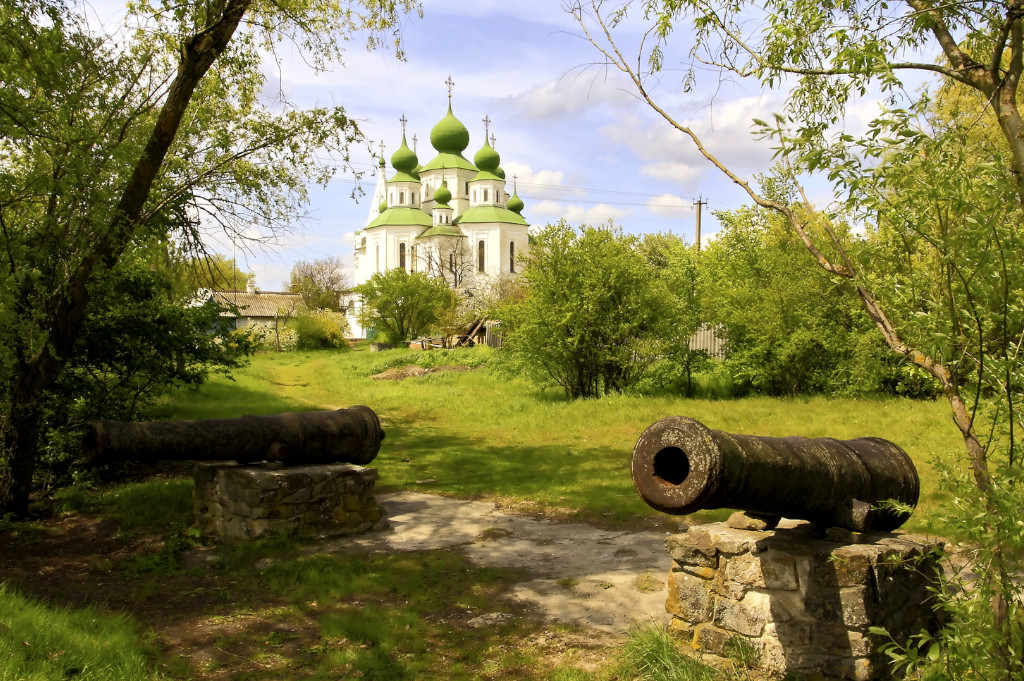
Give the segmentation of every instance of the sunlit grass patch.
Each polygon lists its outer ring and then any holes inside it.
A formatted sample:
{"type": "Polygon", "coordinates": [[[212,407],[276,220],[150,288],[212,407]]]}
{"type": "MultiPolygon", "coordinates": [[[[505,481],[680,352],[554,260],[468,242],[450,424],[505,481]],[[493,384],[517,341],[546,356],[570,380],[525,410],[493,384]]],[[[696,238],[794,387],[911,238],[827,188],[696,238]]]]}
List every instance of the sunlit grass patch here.
{"type": "MultiPolygon", "coordinates": [[[[488,348],[443,351],[328,352],[269,354],[255,357],[249,367],[236,371],[236,383],[215,379],[199,393],[179,392],[173,403],[174,416],[268,414],[286,409],[336,408],[360,404],[371,406],[380,417],[387,436],[374,466],[380,470],[379,490],[407,489],[470,498],[487,498],[528,506],[557,515],[614,526],[658,522],[669,526],[677,520],[648,508],[633,488],[628,470],[632,449],[643,430],[663,416],[686,415],[725,432],[773,436],[833,437],[841,440],[876,435],[902,446],[916,463],[921,477],[922,499],[906,530],[942,532],[946,529],[933,519],[944,502],[933,460],[955,460],[963,446],[944,403],[891,398],[841,398],[809,397],[790,399],[756,397],[731,400],[699,400],[660,396],[611,395],[599,400],[567,401],[559,390],[538,390],[519,378],[479,365],[496,354],[488,348]],[[410,363],[480,366],[473,371],[440,373],[398,381],[377,381],[370,377],[379,368],[410,363]]],[[[685,520],[692,523],[727,519],[730,509],[703,511],[685,520]]]]}
{"type": "Polygon", "coordinates": [[[129,681],[154,678],[135,626],[122,616],[107,616],[91,609],[72,611],[47,607],[15,593],[4,584],[0,584],[0,679],[35,681],[72,678],[84,681],[129,681]]]}

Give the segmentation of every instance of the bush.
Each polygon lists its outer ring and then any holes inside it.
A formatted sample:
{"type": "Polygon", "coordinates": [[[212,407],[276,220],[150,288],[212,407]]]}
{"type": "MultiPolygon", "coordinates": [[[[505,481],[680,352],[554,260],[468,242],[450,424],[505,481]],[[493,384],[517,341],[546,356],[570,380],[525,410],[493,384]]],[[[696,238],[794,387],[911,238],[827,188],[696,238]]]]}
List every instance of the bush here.
{"type": "Polygon", "coordinates": [[[347,348],[346,337],[349,331],[348,323],[346,317],[341,313],[326,309],[318,309],[307,313],[301,314],[293,319],[289,327],[296,335],[296,348],[303,349],[347,348]]]}

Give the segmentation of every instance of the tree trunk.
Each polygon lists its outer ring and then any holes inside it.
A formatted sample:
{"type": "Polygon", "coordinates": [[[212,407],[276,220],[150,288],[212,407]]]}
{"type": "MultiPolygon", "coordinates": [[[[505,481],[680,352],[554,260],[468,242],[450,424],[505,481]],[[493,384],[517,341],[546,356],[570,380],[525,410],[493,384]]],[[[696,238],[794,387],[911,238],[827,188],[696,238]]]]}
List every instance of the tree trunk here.
{"type": "MultiPolygon", "coordinates": [[[[24,515],[27,511],[40,435],[43,427],[42,415],[47,393],[67,365],[88,310],[92,284],[118,262],[135,235],[144,206],[197,85],[227,46],[252,0],[227,0],[222,13],[184,42],[177,71],[143,152],[122,192],[114,217],[102,233],[97,235],[93,245],[67,283],[53,298],[54,304],[43,307],[46,316],[38,325],[30,319],[24,321],[28,328],[42,327],[46,332],[46,340],[41,349],[19,348],[19,356],[24,357],[13,378],[10,404],[3,420],[2,455],[8,465],[0,469],[0,516],[9,513],[24,515]]],[[[33,315],[40,310],[39,302],[28,279],[12,309],[33,315]]]]}

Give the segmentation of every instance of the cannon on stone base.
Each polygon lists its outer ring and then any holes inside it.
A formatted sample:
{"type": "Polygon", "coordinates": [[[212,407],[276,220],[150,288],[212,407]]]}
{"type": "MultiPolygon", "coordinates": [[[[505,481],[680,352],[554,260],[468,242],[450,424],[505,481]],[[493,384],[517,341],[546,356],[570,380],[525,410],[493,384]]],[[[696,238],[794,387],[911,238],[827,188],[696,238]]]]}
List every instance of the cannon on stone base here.
{"type": "Polygon", "coordinates": [[[344,409],[222,419],[166,421],[132,423],[101,420],[88,423],[83,440],[83,451],[87,459],[96,465],[118,461],[191,460],[216,461],[232,460],[242,463],[261,461],[278,461],[286,465],[337,463],[369,464],[376,456],[384,436],[378,416],[367,406],[354,406],[344,409]]]}
{"type": "Polygon", "coordinates": [[[856,531],[891,531],[905,523],[919,498],[918,472],[909,457],[899,446],[881,438],[863,438],[843,441],[827,438],[811,439],[800,437],[775,438],[731,434],[711,429],[688,417],[668,417],[653,424],[639,438],[632,455],[632,477],[637,491],[652,508],[671,514],[688,514],[702,509],[733,508],[753,513],[807,520],[819,525],[841,527],[856,531]]]}

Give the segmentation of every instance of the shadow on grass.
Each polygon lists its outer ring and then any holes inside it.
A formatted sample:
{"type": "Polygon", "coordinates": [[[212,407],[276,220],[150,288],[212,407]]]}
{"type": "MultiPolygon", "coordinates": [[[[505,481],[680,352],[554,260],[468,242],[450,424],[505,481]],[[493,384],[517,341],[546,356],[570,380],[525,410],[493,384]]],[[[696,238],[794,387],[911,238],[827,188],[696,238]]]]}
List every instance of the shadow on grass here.
{"type": "Polygon", "coordinates": [[[516,575],[473,566],[455,552],[429,551],[404,554],[361,556],[304,556],[271,554],[272,566],[254,574],[249,560],[233,561],[214,580],[232,585],[231,604],[214,602],[195,607],[184,601],[174,622],[156,631],[156,644],[164,651],[160,671],[172,678],[226,678],[265,679],[296,678],[364,678],[399,681],[407,679],[547,678],[547,671],[534,654],[518,652],[508,641],[521,642],[550,628],[546,624],[530,621],[522,607],[506,600],[516,575]],[[508,617],[480,627],[468,624],[474,617],[493,612],[503,612],[508,617]]]}
{"type": "Polygon", "coordinates": [[[491,496],[509,497],[576,511],[577,518],[622,521],[655,515],[636,493],[630,477],[630,452],[606,447],[566,447],[561,444],[523,446],[466,437],[455,428],[421,427],[411,420],[392,418],[385,423],[386,437],[379,456],[373,465],[381,472],[379,486],[448,494],[464,498],[491,496]]]}
{"type": "Polygon", "coordinates": [[[165,403],[159,405],[156,414],[157,418],[166,419],[187,419],[230,418],[248,415],[264,415],[292,411],[296,412],[321,410],[329,408],[296,399],[269,393],[263,389],[253,389],[234,383],[210,382],[196,389],[182,389],[174,391],[165,403]]]}

